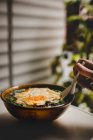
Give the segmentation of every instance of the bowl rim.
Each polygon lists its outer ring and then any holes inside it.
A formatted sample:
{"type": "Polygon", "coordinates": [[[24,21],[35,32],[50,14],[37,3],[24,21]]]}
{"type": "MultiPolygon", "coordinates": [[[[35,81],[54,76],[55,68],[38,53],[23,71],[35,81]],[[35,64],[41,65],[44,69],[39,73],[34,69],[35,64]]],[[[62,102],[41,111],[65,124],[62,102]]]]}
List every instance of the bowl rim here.
{"type": "Polygon", "coordinates": [[[55,105],[55,106],[41,107],[28,107],[18,106],[9,102],[6,100],[5,99],[3,96],[3,94],[4,94],[9,90],[13,91],[11,90],[21,88],[25,87],[24,88],[26,87],[35,86],[54,86],[59,87],[64,89],[64,87],[60,85],[54,84],[40,83],[33,83],[29,84],[22,84],[15,86],[13,86],[4,90],[5,91],[1,92],[1,97],[2,101],[12,106],[14,106],[21,109],[35,110],[39,110],[50,109],[61,108],[62,107],[63,108],[69,105],[73,102],[74,96],[73,97],[71,101],[63,103],[64,104],[55,105]]]}

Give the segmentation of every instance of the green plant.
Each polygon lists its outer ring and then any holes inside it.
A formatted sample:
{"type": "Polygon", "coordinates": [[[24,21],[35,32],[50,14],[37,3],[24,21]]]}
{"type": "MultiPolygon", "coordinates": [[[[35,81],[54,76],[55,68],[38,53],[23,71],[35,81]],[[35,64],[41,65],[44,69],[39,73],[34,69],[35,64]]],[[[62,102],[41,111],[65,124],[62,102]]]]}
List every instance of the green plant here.
{"type": "MultiPolygon", "coordinates": [[[[72,58],[69,64],[68,63],[68,67],[73,67],[76,62],[79,58],[84,58],[91,59],[93,54],[93,4],[92,0],[85,3],[84,0],[81,4],[81,0],[66,0],[65,5],[66,5],[67,15],[67,40],[65,45],[64,46],[63,50],[67,52],[69,52],[69,50],[72,54],[72,58]]],[[[76,91],[76,97],[73,103],[74,105],[82,107],[86,110],[93,112],[93,92],[89,90],[85,90],[78,85],[77,84],[76,91]]],[[[72,71],[71,71],[70,75],[69,73],[69,78],[70,80],[64,82],[64,86],[68,86],[71,82],[71,78],[72,80],[74,75],[72,71]]],[[[55,64],[58,64],[60,58],[62,58],[62,55],[57,58],[55,58],[55,64]]],[[[55,72],[58,76],[58,79],[56,79],[56,83],[60,76],[62,76],[63,75],[59,74],[55,71],[55,72]]],[[[58,65],[55,65],[55,70],[56,68],[56,66],[58,65]]]]}
{"type": "MultiPolygon", "coordinates": [[[[71,29],[69,29],[67,29],[67,41],[64,47],[64,50],[67,50],[73,52],[73,54],[71,62],[70,61],[69,66],[73,66],[79,58],[85,58],[90,59],[90,57],[93,52],[93,4],[92,6],[91,1],[88,3],[79,3],[77,2],[81,2],[77,0],[76,1],[70,0],[69,1],[66,6],[71,8],[71,5],[72,3],[75,4],[75,2],[79,4],[80,4],[79,7],[77,5],[77,11],[80,11],[76,13],[72,13],[68,15],[67,16],[67,27],[71,29]],[[75,26],[73,29],[73,25],[75,26]],[[69,30],[71,31],[69,33],[69,30]],[[70,33],[71,32],[72,29],[72,33],[70,33]]],[[[76,97],[73,103],[73,104],[77,106],[81,106],[82,103],[83,108],[86,110],[87,107],[89,112],[90,111],[93,112],[93,95],[92,91],[85,89],[87,90],[84,90],[78,85],[77,84],[76,97]]],[[[72,72],[68,75],[72,78],[73,78],[73,74],[72,72]]],[[[69,9],[68,7],[67,10],[69,9]]],[[[68,11],[67,13],[69,13],[68,11]]],[[[68,84],[68,81],[67,82],[68,84]]],[[[65,83],[66,85],[66,82],[65,83]]]]}

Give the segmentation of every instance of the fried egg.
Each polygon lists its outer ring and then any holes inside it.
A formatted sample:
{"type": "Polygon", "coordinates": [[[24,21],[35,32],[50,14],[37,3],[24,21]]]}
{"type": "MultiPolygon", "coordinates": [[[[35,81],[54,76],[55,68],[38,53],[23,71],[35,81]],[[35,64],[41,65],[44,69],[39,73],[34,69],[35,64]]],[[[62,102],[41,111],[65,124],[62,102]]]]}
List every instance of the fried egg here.
{"type": "Polygon", "coordinates": [[[45,105],[46,102],[57,103],[59,101],[60,97],[60,93],[55,91],[48,88],[28,88],[30,89],[26,89],[24,92],[18,93],[15,94],[16,102],[18,104],[28,105],[32,106],[37,105],[35,106],[45,105]]]}

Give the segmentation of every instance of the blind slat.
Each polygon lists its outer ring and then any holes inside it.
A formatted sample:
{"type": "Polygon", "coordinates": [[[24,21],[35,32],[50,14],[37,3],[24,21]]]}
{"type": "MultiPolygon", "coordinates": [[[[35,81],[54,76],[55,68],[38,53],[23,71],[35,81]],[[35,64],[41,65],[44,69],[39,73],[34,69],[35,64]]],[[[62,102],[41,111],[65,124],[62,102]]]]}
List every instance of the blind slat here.
{"type": "Polygon", "coordinates": [[[30,71],[34,71],[41,68],[49,67],[50,65],[51,59],[47,58],[49,59],[44,60],[46,59],[38,61],[30,63],[26,63],[18,65],[13,66],[13,74],[15,75],[29,72],[30,71]]]}
{"type": "Polygon", "coordinates": [[[7,27],[7,16],[5,15],[0,15],[0,28],[2,26],[7,27]]]}
{"type": "Polygon", "coordinates": [[[2,41],[4,42],[0,42],[0,54],[3,53],[7,53],[8,51],[7,41],[2,41]]]}
{"type": "Polygon", "coordinates": [[[4,67],[0,68],[0,79],[5,79],[3,78],[9,77],[9,71],[8,67],[4,67]]]}
{"type": "Polygon", "coordinates": [[[56,0],[58,1],[49,0],[45,1],[47,0],[38,0],[40,1],[36,0],[14,0],[14,2],[20,2],[26,4],[33,4],[37,6],[37,5],[40,6],[46,6],[48,9],[48,7],[52,8],[56,8],[61,9],[63,5],[64,8],[63,2],[62,4],[62,1],[60,1],[56,0]]]}
{"type": "Polygon", "coordinates": [[[0,66],[7,65],[8,63],[8,54],[0,54],[0,66]]]}
{"type": "Polygon", "coordinates": [[[7,7],[5,1],[1,1],[3,2],[0,2],[0,13],[7,13],[7,7]]]}
{"type": "Polygon", "coordinates": [[[13,63],[20,63],[29,61],[34,60],[42,59],[50,57],[54,57],[54,56],[62,54],[61,53],[61,48],[59,49],[55,48],[57,49],[51,49],[44,51],[38,51],[34,53],[30,52],[24,53],[26,52],[22,53],[17,53],[13,55],[13,63]]]}
{"type": "Polygon", "coordinates": [[[6,28],[0,28],[0,40],[5,39],[9,38],[8,37],[8,33],[6,28]]]}
{"type": "Polygon", "coordinates": [[[54,40],[56,39],[46,40],[48,39],[44,40],[40,40],[32,41],[34,40],[28,41],[15,41],[12,43],[13,49],[12,48],[13,52],[17,52],[16,51],[18,52],[30,50],[35,50],[49,48],[49,47],[52,48],[57,47],[62,45],[60,44],[64,43],[62,41],[64,40],[58,39],[54,40]]]}
{"type": "Polygon", "coordinates": [[[39,8],[35,7],[37,8],[34,7],[34,9],[32,5],[32,7],[30,6],[28,6],[20,4],[14,3],[13,8],[13,14],[29,15],[31,16],[31,15],[43,17],[58,17],[60,18],[65,15],[59,10],[54,10],[42,8],[41,7],[39,8]]]}
{"type": "Polygon", "coordinates": [[[22,27],[26,28],[27,27],[38,27],[47,28],[45,27],[58,28],[56,27],[63,28],[64,26],[64,21],[63,23],[61,19],[59,20],[55,19],[57,20],[47,19],[40,18],[42,19],[39,18],[37,19],[38,18],[33,18],[21,17],[21,18],[17,16],[14,16],[13,19],[13,27],[22,27]]]}
{"type": "Polygon", "coordinates": [[[47,76],[51,76],[51,70],[49,69],[47,69],[43,71],[40,71],[34,74],[32,73],[30,73],[16,77],[13,78],[14,83],[12,84],[16,85],[22,83],[27,83],[29,81],[37,81],[39,78],[47,76]]]}
{"type": "MultiPolygon", "coordinates": [[[[54,83],[56,77],[54,76],[48,76],[44,77],[40,79],[37,80],[37,83],[48,83],[49,84],[54,83]]],[[[31,81],[28,82],[31,83],[31,81]]]]}
{"type": "Polygon", "coordinates": [[[24,38],[36,38],[37,37],[38,38],[43,37],[41,38],[45,37],[49,37],[54,36],[56,38],[58,36],[62,36],[60,37],[64,36],[64,33],[60,30],[38,30],[34,29],[28,30],[23,30],[25,29],[21,30],[19,29],[18,31],[17,29],[13,31],[13,39],[17,39],[21,38],[19,39],[24,38]]]}

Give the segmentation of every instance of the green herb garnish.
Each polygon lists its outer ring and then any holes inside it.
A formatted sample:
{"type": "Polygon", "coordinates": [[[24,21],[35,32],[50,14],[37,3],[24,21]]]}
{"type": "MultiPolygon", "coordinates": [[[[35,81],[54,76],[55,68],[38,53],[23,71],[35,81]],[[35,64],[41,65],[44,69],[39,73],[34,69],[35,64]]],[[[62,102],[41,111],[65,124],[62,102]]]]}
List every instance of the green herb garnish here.
{"type": "Polygon", "coordinates": [[[59,99],[59,104],[64,104],[64,100],[62,98],[60,101],[59,99]]]}
{"type": "Polygon", "coordinates": [[[24,92],[26,90],[24,89],[20,89],[18,90],[13,90],[13,94],[18,93],[24,92]]]}

